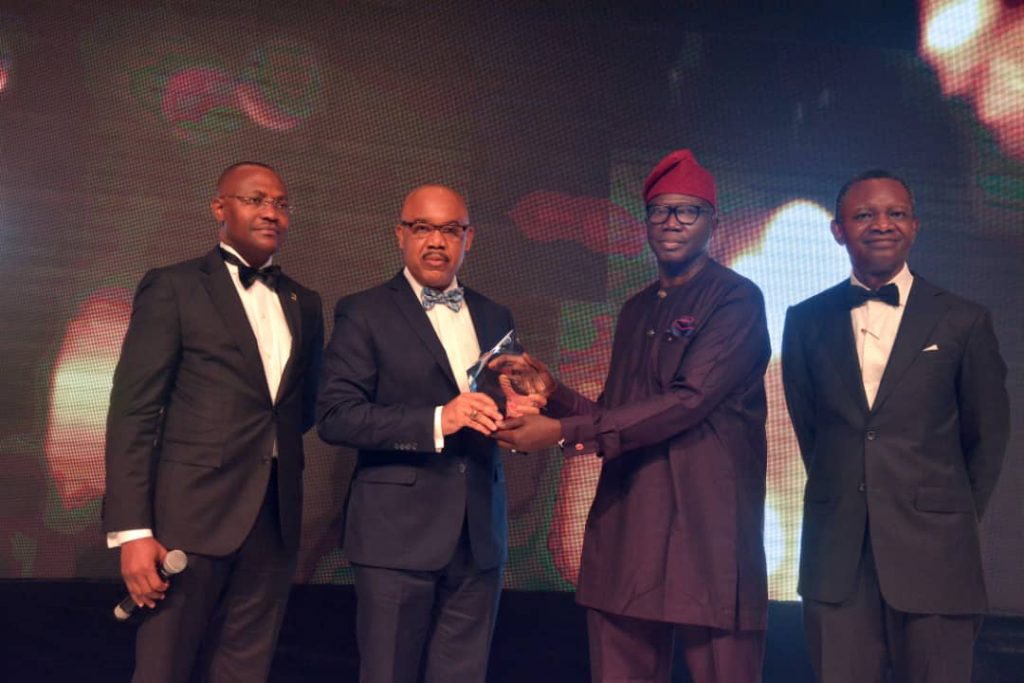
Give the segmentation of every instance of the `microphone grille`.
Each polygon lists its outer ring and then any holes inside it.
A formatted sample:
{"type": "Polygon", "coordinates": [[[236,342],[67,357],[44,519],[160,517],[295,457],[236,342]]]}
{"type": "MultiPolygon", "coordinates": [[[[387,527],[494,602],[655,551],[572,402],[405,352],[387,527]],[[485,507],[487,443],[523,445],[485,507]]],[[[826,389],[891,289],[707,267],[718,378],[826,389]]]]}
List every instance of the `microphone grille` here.
{"type": "Polygon", "coordinates": [[[168,575],[174,575],[180,573],[186,569],[188,562],[187,554],[180,550],[176,549],[168,552],[164,559],[163,566],[164,572],[168,575]]]}

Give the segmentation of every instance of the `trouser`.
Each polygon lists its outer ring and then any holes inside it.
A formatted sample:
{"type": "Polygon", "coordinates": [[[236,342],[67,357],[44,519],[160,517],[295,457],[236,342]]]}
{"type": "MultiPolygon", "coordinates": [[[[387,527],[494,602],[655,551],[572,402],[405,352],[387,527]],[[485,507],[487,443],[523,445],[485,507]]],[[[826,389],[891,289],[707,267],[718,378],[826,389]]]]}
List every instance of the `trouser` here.
{"type": "Polygon", "coordinates": [[[502,566],[482,570],[474,562],[465,521],[453,556],[447,566],[435,571],[410,571],[354,565],[357,606],[357,636],[360,658],[360,683],[414,683],[422,678],[426,683],[483,683],[486,678],[488,658],[502,584],[502,566]]]}
{"type": "Polygon", "coordinates": [[[227,557],[213,557],[189,553],[188,569],[173,578],[165,599],[139,625],[136,641],[135,683],[182,683],[192,680],[216,683],[256,683],[267,680],[296,565],[296,556],[285,549],[280,530],[275,462],[262,506],[252,529],[239,549],[227,557]]]}
{"type": "Polygon", "coordinates": [[[866,532],[854,594],[841,603],[826,603],[805,599],[803,605],[806,636],[813,669],[820,683],[867,683],[887,681],[894,683],[970,683],[974,642],[981,623],[980,615],[949,616],[900,612],[888,605],[881,593],[869,536],[866,532]],[[885,678],[891,668],[893,679],[885,678]]]}
{"type": "Polygon", "coordinates": [[[756,683],[760,681],[764,654],[765,631],[731,631],[695,625],[685,625],[626,617],[588,608],[587,617],[591,673],[593,683],[619,683],[634,682],[669,683],[671,676],[674,638],[678,638],[678,645],[694,683],[756,683]]]}

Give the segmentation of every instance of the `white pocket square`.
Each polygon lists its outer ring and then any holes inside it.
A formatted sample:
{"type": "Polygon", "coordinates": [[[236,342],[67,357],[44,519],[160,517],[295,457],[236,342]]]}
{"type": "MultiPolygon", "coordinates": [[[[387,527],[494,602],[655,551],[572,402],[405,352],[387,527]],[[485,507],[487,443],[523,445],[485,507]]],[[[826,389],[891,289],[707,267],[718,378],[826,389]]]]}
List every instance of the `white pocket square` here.
{"type": "Polygon", "coordinates": [[[923,349],[922,352],[934,352],[939,350],[939,348],[937,344],[931,344],[923,349]]]}

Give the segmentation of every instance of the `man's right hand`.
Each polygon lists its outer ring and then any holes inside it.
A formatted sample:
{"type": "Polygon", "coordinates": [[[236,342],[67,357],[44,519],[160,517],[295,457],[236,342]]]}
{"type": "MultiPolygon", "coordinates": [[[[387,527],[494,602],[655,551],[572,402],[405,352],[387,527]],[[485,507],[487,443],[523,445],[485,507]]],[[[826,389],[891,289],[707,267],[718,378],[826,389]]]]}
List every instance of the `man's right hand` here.
{"type": "Polygon", "coordinates": [[[127,542],[121,546],[121,573],[128,591],[136,605],[154,608],[157,600],[162,600],[169,584],[159,576],[157,569],[162,563],[168,551],[151,536],[127,542]]]}
{"type": "Polygon", "coordinates": [[[515,387],[516,391],[525,395],[540,395],[546,400],[556,388],[556,381],[549,369],[544,363],[526,353],[518,355],[504,355],[498,356],[487,365],[492,371],[497,372],[515,387]]]}
{"type": "Polygon", "coordinates": [[[490,436],[494,431],[498,429],[503,419],[496,403],[486,394],[475,392],[459,394],[442,408],[441,424],[443,435],[447,436],[465,427],[471,428],[486,436],[490,436]]]}

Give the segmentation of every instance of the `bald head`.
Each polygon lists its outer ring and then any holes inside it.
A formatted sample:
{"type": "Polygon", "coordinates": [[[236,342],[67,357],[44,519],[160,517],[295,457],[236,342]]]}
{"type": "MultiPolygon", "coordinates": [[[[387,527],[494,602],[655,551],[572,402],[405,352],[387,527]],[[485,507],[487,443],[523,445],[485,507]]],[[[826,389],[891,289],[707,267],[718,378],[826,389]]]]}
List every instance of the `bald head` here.
{"type": "Polygon", "coordinates": [[[473,229],[469,224],[468,210],[463,197],[450,188],[439,185],[423,185],[412,190],[404,200],[401,212],[401,222],[396,227],[396,236],[406,266],[415,280],[425,287],[444,289],[452,282],[461,267],[465,253],[470,250],[473,239],[473,229]]]}
{"type": "Polygon", "coordinates": [[[261,162],[253,161],[241,161],[233,164],[224,169],[218,178],[216,187],[218,194],[222,194],[226,185],[230,184],[237,176],[253,169],[262,169],[277,177],[277,172],[270,166],[261,162]]]}
{"type": "Polygon", "coordinates": [[[452,189],[441,185],[423,185],[412,190],[406,197],[403,203],[401,217],[402,221],[411,222],[421,220],[437,225],[455,222],[465,225],[469,223],[468,209],[462,196],[452,189]]]}

